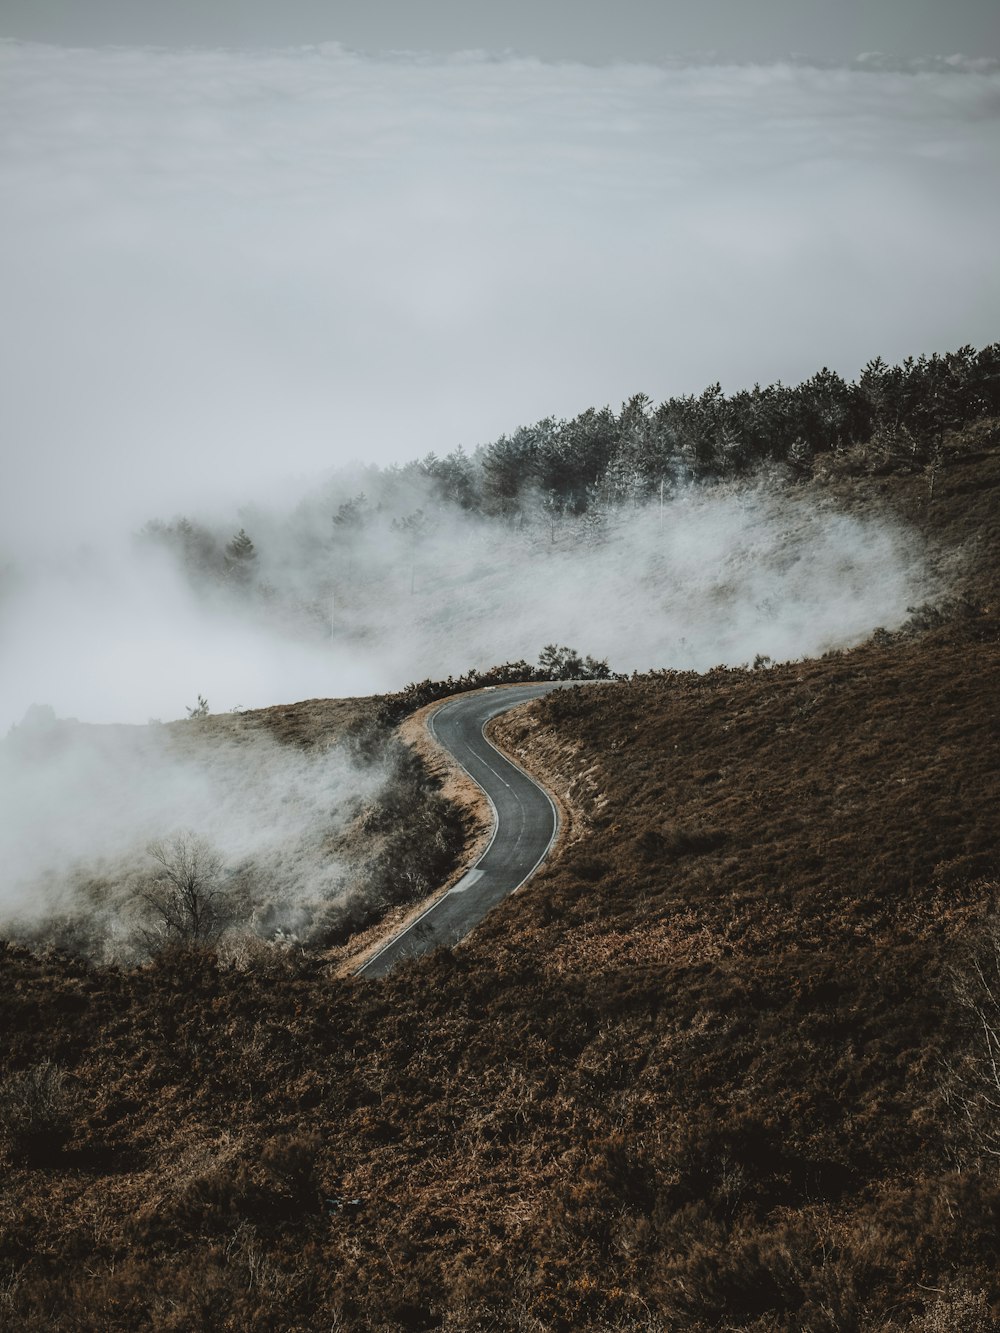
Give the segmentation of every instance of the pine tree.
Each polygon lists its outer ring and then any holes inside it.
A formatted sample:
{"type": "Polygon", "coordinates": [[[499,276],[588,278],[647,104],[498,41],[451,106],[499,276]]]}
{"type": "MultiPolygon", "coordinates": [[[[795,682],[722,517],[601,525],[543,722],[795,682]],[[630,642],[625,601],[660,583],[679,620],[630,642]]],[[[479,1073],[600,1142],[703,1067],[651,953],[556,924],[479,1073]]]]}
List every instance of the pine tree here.
{"type": "Polygon", "coordinates": [[[225,565],[227,577],[242,586],[248,585],[252,580],[257,554],[255,545],[242,527],[225,548],[225,565]]]}

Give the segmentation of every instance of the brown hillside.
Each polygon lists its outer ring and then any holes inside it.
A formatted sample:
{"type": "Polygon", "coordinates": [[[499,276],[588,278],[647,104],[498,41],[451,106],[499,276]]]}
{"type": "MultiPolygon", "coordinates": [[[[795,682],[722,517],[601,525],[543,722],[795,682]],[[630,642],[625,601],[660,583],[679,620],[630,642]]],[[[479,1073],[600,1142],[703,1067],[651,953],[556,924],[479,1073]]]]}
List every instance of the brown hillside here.
{"type": "Polygon", "coordinates": [[[954,976],[969,975],[996,906],[1000,850],[997,712],[1000,660],[995,574],[997,451],[990,443],[948,462],[929,497],[927,476],[868,478],[845,469],[824,484],[861,505],[884,480],[886,502],[917,520],[942,554],[965,542],[961,592],[970,604],[847,654],[774,668],[649,677],[554,695],[502,720],[497,732],[523,760],[543,766],[574,802],[576,838],[466,943],[374,983],[339,980],[308,958],[263,972],[222,969],[209,955],[177,955],[129,972],[103,971],[10,947],[0,954],[0,1013],[8,1074],[52,1062],[64,1071],[65,1126],[11,1158],[0,1204],[0,1325],[24,1329],[873,1330],[993,1330],[1000,1301],[1000,1184],[990,1149],[1000,1122],[954,976]]]}

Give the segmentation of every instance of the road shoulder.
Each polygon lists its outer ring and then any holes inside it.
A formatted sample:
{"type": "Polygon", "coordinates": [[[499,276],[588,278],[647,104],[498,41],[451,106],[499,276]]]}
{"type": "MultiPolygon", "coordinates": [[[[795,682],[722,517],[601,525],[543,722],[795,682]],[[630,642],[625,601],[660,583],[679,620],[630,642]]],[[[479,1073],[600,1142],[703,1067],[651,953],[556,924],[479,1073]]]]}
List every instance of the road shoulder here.
{"type": "MultiPolygon", "coordinates": [[[[431,893],[414,903],[392,909],[378,922],[352,939],[331,963],[331,976],[344,977],[353,975],[383,948],[447,894],[473,867],[486,849],[493,835],[494,825],[490,802],[483,791],[454,758],[434,737],[429,728],[430,721],[437,711],[457,696],[452,695],[422,707],[406,718],[397,729],[398,737],[418,753],[430,772],[441,784],[442,795],[465,808],[470,820],[470,833],[460,861],[449,878],[431,893]]],[[[544,781],[526,767],[518,755],[508,750],[501,737],[493,735],[494,726],[523,705],[517,704],[487,724],[486,735],[508,759],[535,781],[545,785],[544,781]]],[[[557,793],[546,788],[557,809],[559,826],[549,854],[563,839],[564,831],[571,827],[572,813],[557,793]]],[[[517,687],[513,685],[489,687],[496,692],[517,687]]]]}

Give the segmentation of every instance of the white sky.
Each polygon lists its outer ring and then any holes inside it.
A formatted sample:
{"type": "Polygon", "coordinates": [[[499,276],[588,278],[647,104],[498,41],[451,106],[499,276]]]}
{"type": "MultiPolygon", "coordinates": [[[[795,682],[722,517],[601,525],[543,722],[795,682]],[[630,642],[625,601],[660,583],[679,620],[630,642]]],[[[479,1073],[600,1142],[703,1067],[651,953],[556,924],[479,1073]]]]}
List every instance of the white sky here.
{"type": "MultiPolygon", "coordinates": [[[[1000,74],[988,67],[970,72],[881,72],[787,66],[604,66],[468,56],[360,56],[337,46],[279,51],[79,49],[0,43],[0,375],[0,553],[213,504],[235,505],[282,482],[352,458],[383,461],[475,444],[547,414],[567,415],[644,390],[654,396],[804,377],[826,363],[853,377],[866,361],[995,340],[1000,279],[994,235],[1000,202],[1000,74]]],[[[0,31],[22,33],[78,39],[84,11],[96,40],[130,35],[125,18],[173,14],[177,39],[213,36],[209,17],[258,15],[261,37],[291,37],[303,3],[272,33],[263,8],[17,5],[0,6],[0,31]]],[[[448,6],[428,6],[428,33],[443,33],[448,6]]],[[[989,27],[988,11],[956,6],[955,24],[978,17],[989,27]]],[[[385,34],[408,36],[402,7],[385,34]]],[[[805,5],[818,24],[828,9],[805,5]]]]}
{"type": "Polygon", "coordinates": [[[1000,57],[1000,8],[990,0],[799,0],[592,0],[421,0],[194,0],[0,0],[0,35],[63,44],[283,46],[334,41],[369,51],[396,49],[451,51],[464,49],[511,50],[544,58],[595,62],[653,60],[682,53],[714,51],[734,60],[773,60],[797,51],[819,59],[844,61],[864,51],[880,50],[903,56],[963,53],[1000,57]]]}

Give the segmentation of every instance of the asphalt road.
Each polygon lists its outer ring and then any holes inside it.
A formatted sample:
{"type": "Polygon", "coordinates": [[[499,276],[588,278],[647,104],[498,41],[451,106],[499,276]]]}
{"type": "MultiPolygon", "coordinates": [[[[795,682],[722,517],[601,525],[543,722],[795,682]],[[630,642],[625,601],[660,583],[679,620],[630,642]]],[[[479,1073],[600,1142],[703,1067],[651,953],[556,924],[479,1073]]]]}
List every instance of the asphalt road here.
{"type": "Polygon", "coordinates": [[[357,975],[368,977],[383,975],[402,959],[417,956],[443,944],[452,945],[465,936],[498,903],[523,884],[541,862],[553,842],[558,826],[558,814],[549,794],[486,739],[483,730],[488,720],[523,702],[559,688],[556,682],[486,690],[455,697],[434,712],[429,730],[485,792],[494,810],[494,834],[487,848],[462,879],[358,970],[357,975]]]}

